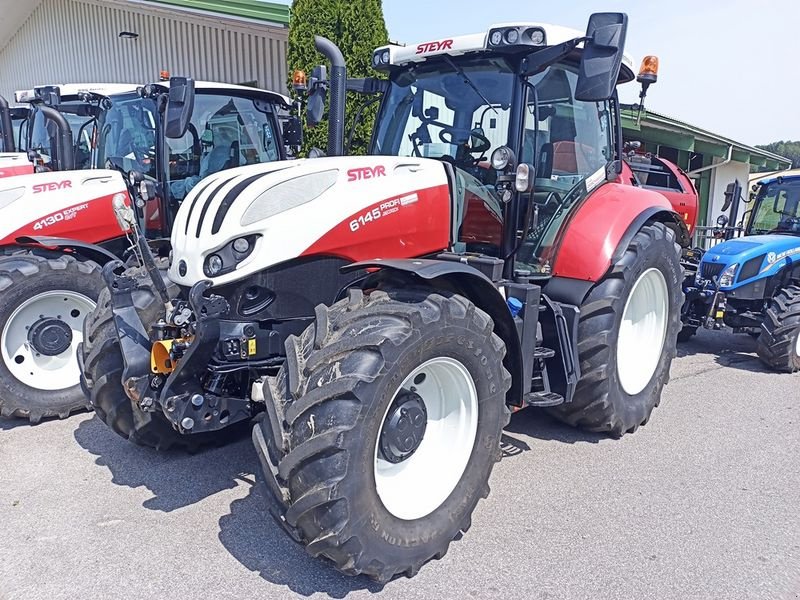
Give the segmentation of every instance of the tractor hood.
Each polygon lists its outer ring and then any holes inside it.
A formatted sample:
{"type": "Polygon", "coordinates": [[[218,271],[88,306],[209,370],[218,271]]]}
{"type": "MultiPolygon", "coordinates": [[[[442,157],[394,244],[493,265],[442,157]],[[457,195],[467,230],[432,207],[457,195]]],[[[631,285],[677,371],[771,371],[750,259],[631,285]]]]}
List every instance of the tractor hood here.
{"type": "Polygon", "coordinates": [[[438,160],[400,157],[369,156],[365,157],[329,157],[260,164],[223,171],[200,181],[182,203],[175,220],[172,236],[173,258],[169,272],[170,278],[179,285],[190,286],[201,280],[211,280],[215,286],[231,283],[278,264],[309,256],[334,256],[353,261],[391,256],[399,258],[419,256],[446,249],[450,242],[450,192],[445,166],[438,160]]]}
{"type": "Polygon", "coordinates": [[[746,240],[730,240],[713,247],[704,254],[701,262],[708,263],[722,263],[727,264],[744,262],[760,255],[767,255],[771,252],[778,256],[793,255],[796,249],[800,254],[800,237],[784,235],[776,235],[760,235],[747,237],[746,240]]]}
{"type": "Polygon", "coordinates": [[[121,173],[113,170],[93,170],[67,171],[22,175],[0,179],[0,244],[14,244],[17,237],[44,236],[69,238],[95,243],[116,237],[120,237],[123,233],[113,211],[114,197],[119,195],[125,202],[129,202],[126,184],[121,173]]]}
{"type": "Polygon", "coordinates": [[[704,254],[701,263],[701,273],[712,274],[719,274],[725,267],[734,263],[738,265],[736,283],[749,281],[759,277],[767,277],[771,276],[788,264],[800,261],[800,237],[796,236],[771,234],[750,236],[743,240],[730,240],[713,247],[704,254]]]}

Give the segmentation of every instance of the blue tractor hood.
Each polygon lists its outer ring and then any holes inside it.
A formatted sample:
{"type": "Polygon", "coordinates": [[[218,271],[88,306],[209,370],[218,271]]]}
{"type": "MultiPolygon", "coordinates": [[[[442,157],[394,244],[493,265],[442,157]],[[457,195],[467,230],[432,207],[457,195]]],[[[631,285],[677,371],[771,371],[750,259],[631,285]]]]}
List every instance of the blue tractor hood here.
{"type": "Polygon", "coordinates": [[[762,277],[768,277],[774,275],[786,265],[800,261],[800,236],[773,234],[751,236],[741,239],[728,240],[709,249],[703,256],[701,262],[701,272],[710,272],[719,273],[725,267],[734,263],[738,264],[736,280],[734,286],[762,277]]]}

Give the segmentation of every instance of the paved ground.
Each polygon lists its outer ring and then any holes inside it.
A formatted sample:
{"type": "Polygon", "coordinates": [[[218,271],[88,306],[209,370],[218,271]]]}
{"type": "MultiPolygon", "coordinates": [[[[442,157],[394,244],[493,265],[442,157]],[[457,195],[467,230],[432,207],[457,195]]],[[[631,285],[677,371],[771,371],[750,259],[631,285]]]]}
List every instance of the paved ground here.
{"type": "Polygon", "coordinates": [[[286,598],[296,595],[341,598],[511,598],[800,599],[800,376],[767,374],[759,368],[750,338],[703,333],[681,351],[662,404],[647,427],[618,441],[574,431],[533,412],[515,415],[506,438],[506,454],[492,476],[492,494],[477,510],[471,531],[440,561],[427,565],[414,580],[399,579],[382,588],[365,579],[342,577],[295,545],[265,515],[259,486],[253,484],[257,463],[248,441],[194,456],[159,454],[124,443],[89,414],[31,426],[0,420],[0,599],[123,598],[286,598]]]}

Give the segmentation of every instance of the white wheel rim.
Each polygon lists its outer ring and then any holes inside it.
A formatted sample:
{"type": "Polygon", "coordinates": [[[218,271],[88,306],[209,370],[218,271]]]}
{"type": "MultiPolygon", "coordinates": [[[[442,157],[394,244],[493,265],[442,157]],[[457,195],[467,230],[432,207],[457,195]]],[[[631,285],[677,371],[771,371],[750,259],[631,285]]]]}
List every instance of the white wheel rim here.
{"type": "Polygon", "coordinates": [[[795,346],[795,355],[799,357],[800,357],[800,327],[797,332],[797,334],[795,346]]]}
{"type": "Polygon", "coordinates": [[[72,291],[55,290],[39,294],[27,300],[15,309],[3,327],[0,342],[4,364],[15,378],[24,384],[36,389],[52,391],[66,389],[78,384],[80,374],[76,359],[76,347],[82,340],[82,325],[85,317],[95,308],[95,304],[90,298],[72,291]],[[37,353],[28,340],[28,329],[43,316],[59,319],[68,325],[72,331],[72,342],[69,348],[57,356],[48,356],[37,353]]]}
{"type": "Polygon", "coordinates": [[[668,308],[668,289],[666,281],[660,270],[652,268],[644,272],[635,283],[625,304],[617,344],[617,371],[622,388],[628,395],[637,395],[648,385],[658,366],[662,353],[666,336],[668,308]]]}
{"type": "Polygon", "coordinates": [[[475,443],[478,421],[478,401],[476,388],[472,376],[462,363],[449,357],[440,357],[425,362],[411,372],[396,391],[381,421],[381,429],[396,396],[403,389],[416,391],[423,399],[427,413],[427,425],[422,441],[415,452],[399,463],[390,463],[380,453],[380,430],[377,437],[374,461],[374,473],[377,492],[385,508],[397,518],[405,520],[419,519],[431,513],[444,503],[459,482],[469,461],[475,443]],[[426,375],[420,382],[420,374],[426,375]]]}

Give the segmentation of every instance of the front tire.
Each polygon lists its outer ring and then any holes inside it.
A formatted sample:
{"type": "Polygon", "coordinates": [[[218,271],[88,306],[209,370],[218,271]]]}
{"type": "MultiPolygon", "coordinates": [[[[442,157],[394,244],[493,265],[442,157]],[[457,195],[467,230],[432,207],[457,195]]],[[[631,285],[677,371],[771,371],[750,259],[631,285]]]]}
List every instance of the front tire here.
{"type": "Polygon", "coordinates": [[[781,372],[794,372],[800,369],[800,285],[789,285],[778,292],[772,300],[767,310],[761,326],[761,332],[757,344],[757,352],[762,363],[771,369],[781,372]]]}
{"type": "MultiPolygon", "coordinates": [[[[229,436],[225,432],[192,434],[184,435],[175,430],[163,413],[144,411],[126,395],[121,380],[124,364],[117,333],[114,323],[109,290],[104,288],[98,300],[97,308],[86,320],[84,326],[84,341],[79,350],[83,367],[83,383],[89,394],[97,417],[119,435],[130,442],[159,450],[180,449],[192,452],[205,445],[218,444],[229,436]]],[[[160,318],[164,317],[164,305],[155,289],[145,268],[137,267],[126,271],[126,275],[137,279],[138,287],[132,294],[135,307],[143,324],[147,329],[160,318]]],[[[167,286],[170,298],[176,298],[179,290],[176,285],[166,278],[167,258],[156,259],[167,286]]]]}
{"type": "Polygon", "coordinates": [[[33,423],[47,417],[67,418],[73,412],[89,408],[89,403],[79,384],[80,375],[75,356],[82,337],[82,326],[86,317],[93,309],[104,285],[99,266],[92,261],[79,261],[68,255],[45,257],[23,251],[0,257],[0,355],[0,415],[27,418],[33,423]]]}
{"type": "Polygon", "coordinates": [[[357,289],[331,307],[318,306],[315,321],[302,335],[286,341],[287,361],[276,376],[265,383],[267,411],[252,433],[273,496],[273,514],[312,555],[330,559],[340,571],[350,575],[365,574],[384,583],[401,572],[412,577],[426,561],[443,556],[452,540],[468,529],[477,501],[488,494],[488,479],[494,463],[500,459],[500,434],[510,415],[504,401],[511,377],[502,364],[506,346],[494,333],[491,318],[463,297],[411,289],[373,292],[366,297],[357,289]],[[419,405],[425,405],[425,426],[419,405]]]}
{"type": "Polygon", "coordinates": [[[654,408],[659,404],[663,386],[668,380],[671,363],[676,353],[676,343],[680,327],[680,309],[682,302],[682,270],[679,259],[681,249],[675,242],[675,233],[660,222],[645,226],[636,234],[623,255],[612,267],[607,276],[595,285],[582,305],[578,331],[578,346],[581,374],[572,402],[547,409],[551,414],[570,425],[617,436],[634,431],[648,420],[654,408]]]}

